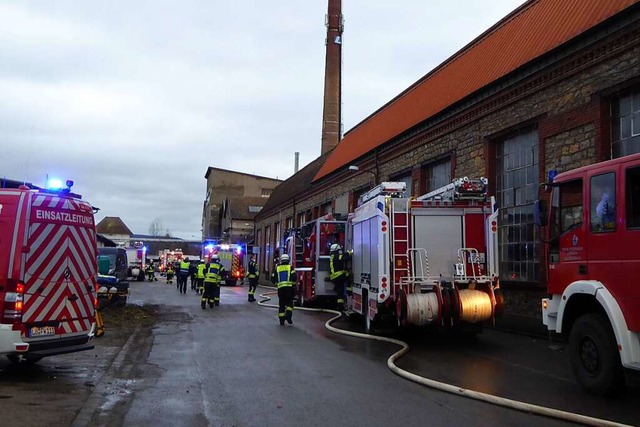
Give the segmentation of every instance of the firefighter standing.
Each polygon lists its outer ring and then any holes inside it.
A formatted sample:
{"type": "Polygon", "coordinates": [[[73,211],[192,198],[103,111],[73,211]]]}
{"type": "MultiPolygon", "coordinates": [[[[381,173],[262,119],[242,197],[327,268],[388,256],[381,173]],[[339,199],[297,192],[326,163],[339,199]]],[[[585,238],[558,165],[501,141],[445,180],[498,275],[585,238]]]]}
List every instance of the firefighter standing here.
{"type": "Polygon", "coordinates": [[[196,286],[197,280],[196,282],[197,270],[197,265],[195,262],[191,262],[189,268],[190,284],[192,290],[196,290],[196,286]]]}
{"type": "Polygon", "coordinates": [[[337,297],[337,309],[340,311],[344,310],[345,300],[346,284],[349,278],[349,274],[346,268],[346,263],[348,255],[344,254],[340,244],[335,243],[330,246],[330,274],[329,279],[334,285],[337,297]]]}
{"type": "Polygon", "coordinates": [[[277,289],[279,301],[279,308],[278,317],[281,325],[284,325],[285,320],[292,325],[293,301],[295,289],[294,287],[297,282],[297,274],[293,267],[289,263],[289,257],[287,254],[283,254],[280,258],[280,265],[278,265],[272,275],[271,279],[272,283],[277,284],[277,289]]]}
{"type": "Polygon", "coordinates": [[[189,258],[186,258],[179,262],[179,269],[177,277],[177,288],[180,293],[186,294],[187,281],[189,274],[189,269],[190,265],[189,258]]]}
{"type": "Polygon", "coordinates": [[[248,265],[248,272],[247,277],[249,281],[248,300],[250,302],[256,301],[255,296],[254,298],[255,291],[257,287],[259,275],[259,268],[255,256],[252,256],[250,261],[248,265]]]}
{"type": "Polygon", "coordinates": [[[148,281],[155,281],[159,280],[155,277],[155,269],[152,263],[150,263],[147,267],[146,272],[148,281]]]}
{"type": "Polygon", "coordinates": [[[196,276],[196,293],[199,294],[204,293],[204,287],[205,269],[205,265],[204,261],[200,261],[197,267],[196,276]]]}
{"type": "Polygon", "coordinates": [[[166,283],[168,284],[172,284],[174,273],[173,266],[170,264],[167,265],[166,278],[166,283]]]}
{"type": "Polygon", "coordinates": [[[220,295],[220,283],[225,272],[225,269],[219,261],[219,257],[217,254],[213,254],[209,263],[205,267],[204,271],[205,275],[204,282],[204,291],[201,300],[201,307],[205,310],[207,301],[211,309],[214,305],[219,307],[220,295]]]}

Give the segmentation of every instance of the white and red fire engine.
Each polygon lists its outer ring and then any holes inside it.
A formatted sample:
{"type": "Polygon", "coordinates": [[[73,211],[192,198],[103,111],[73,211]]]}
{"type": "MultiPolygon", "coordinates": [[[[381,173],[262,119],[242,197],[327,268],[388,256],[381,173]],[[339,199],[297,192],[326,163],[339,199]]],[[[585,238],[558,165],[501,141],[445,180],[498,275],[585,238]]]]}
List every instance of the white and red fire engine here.
{"type": "Polygon", "coordinates": [[[1,180],[0,190],[0,355],[6,355],[14,362],[38,362],[42,357],[91,349],[95,326],[95,311],[97,282],[96,239],[93,207],[71,191],[72,181],[67,181],[66,187],[61,190],[42,189],[31,185],[23,185],[19,182],[1,180]]]}
{"type": "Polygon", "coordinates": [[[225,284],[232,285],[241,284],[244,279],[245,275],[247,259],[246,254],[246,246],[239,244],[231,244],[217,243],[214,241],[205,241],[203,244],[202,258],[207,264],[211,256],[216,253],[219,256],[220,262],[226,270],[226,276],[224,279],[225,284]]]}
{"type": "Polygon", "coordinates": [[[539,225],[547,225],[546,258],[549,297],[542,301],[543,322],[549,329],[562,335],[568,343],[569,355],[574,373],[579,383],[588,391],[594,394],[609,395],[621,392],[624,388],[624,368],[640,370],[640,286],[636,283],[640,273],[640,153],[576,169],[557,175],[547,187],[551,192],[551,203],[547,222],[540,202],[537,211],[539,225]]]}
{"type": "Polygon", "coordinates": [[[330,273],[330,248],[332,244],[336,243],[345,248],[345,241],[346,221],[337,219],[330,213],[320,218],[306,223],[299,228],[289,230],[285,243],[285,251],[289,256],[292,264],[298,275],[297,296],[297,304],[304,306],[314,301],[336,299],[336,293],[333,283],[328,280],[330,273]]]}
{"type": "Polygon", "coordinates": [[[352,251],[353,291],[347,299],[349,310],[364,316],[367,332],[383,327],[426,326],[461,329],[477,332],[484,321],[491,321],[501,313],[503,298],[498,288],[496,251],[497,245],[497,216],[487,198],[487,179],[469,179],[465,177],[454,181],[448,185],[418,198],[402,197],[406,187],[405,182],[384,182],[360,197],[360,206],[348,217],[348,246],[352,251]]]}
{"type": "Polygon", "coordinates": [[[170,264],[174,269],[174,273],[176,273],[176,267],[180,262],[183,258],[183,254],[182,249],[177,249],[172,250],[168,249],[160,251],[160,270],[164,272],[167,270],[170,264]]]}

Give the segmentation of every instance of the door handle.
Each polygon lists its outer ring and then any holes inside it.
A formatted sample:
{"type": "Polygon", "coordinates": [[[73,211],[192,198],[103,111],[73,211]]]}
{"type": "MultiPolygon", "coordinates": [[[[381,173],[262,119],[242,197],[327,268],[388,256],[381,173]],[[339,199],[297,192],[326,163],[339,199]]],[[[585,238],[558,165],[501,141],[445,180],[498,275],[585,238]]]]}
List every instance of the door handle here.
{"type": "Polygon", "coordinates": [[[74,294],[70,296],[69,295],[68,300],[72,301],[76,301],[78,298],[79,297],[75,294],[74,294]]]}
{"type": "Polygon", "coordinates": [[[582,264],[578,266],[578,273],[581,275],[586,275],[587,273],[587,265],[584,265],[582,264]]]}

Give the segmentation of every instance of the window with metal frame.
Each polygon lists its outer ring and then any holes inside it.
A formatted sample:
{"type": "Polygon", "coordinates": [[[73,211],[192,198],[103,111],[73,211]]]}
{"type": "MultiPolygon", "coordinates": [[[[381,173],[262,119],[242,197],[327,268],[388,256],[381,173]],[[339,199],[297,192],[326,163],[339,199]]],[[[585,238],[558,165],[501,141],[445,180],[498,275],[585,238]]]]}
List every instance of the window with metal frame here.
{"type": "Polygon", "coordinates": [[[637,89],[624,95],[612,99],[611,104],[611,140],[612,158],[616,158],[627,155],[640,152],[640,90],[637,89]]]}
{"type": "Polygon", "coordinates": [[[534,219],[534,202],[537,196],[538,180],[539,137],[537,129],[530,129],[509,136],[496,145],[496,196],[500,214],[498,224],[500,278],[507,281],[536,283],[540,281],[540,252],[538,234],[534,219]]]}
{"type": "MultiPolygon", "coordinates": [[[[451,183],[452,181],[451,166],[451,158],[447,158],[425,165],[426,187],[426,193],[442,187],[451,183]]],[[[410,189],[410,182],[407,188],[410,189]]]]}

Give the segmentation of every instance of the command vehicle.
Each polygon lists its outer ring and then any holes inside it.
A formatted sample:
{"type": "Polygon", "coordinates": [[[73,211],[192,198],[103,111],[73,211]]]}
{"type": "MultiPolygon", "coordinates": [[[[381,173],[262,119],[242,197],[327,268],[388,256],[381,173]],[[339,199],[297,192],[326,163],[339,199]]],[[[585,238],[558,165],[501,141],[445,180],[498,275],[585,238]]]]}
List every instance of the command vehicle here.
{"type": "Polygon", "coordinates": [[[546,260],[549,296],[541,301],[543,322],[549,330],[562,335],[568,344],[571,366],[578,382],[590,393],[602,395],[617,394],[624,389],[624,368],[640,370],[640,287],[636,283],[640,269],[640,153],[568,171],[551,178],[546,187],[550,192],[550,205],[543,201],[538,202],[536,211],[538,224],[546,227],[546,260]]]}
{"type": "Polygon", "coordinates": [[[246,254],[246,246],[239,244],[216,243],[216,241],[203,241],[202,250],[202,258],[207,264],[213,254],[217,254],[220,258],[220,262],[226,270],[226,275],[224,279],[225,284],[232,285],[241,284],[244,279],[248,261],[246,254]]]}
{"type": "Polygon", "coordinates": [[[96,238],[93,207],[78,195],[71,192],[72,181],[67,181],[66,187],[59,190],[41,188],[3,179],[0,195],[0,355],[8,356],[14,363],[35,362],[46,356],[91,349],[95,328],[95,310],[97,285],[96,238]]]}
{"type": "Polygon", "coordinates": [[[346,226],[346,220],[339,220],[330,213],[318,219],[305,223],[301,227],[289,230],[285,239],[284,251],[289,255],[291,264],[297,273],[298,281],[296,292],[296,304],[305,306],[315,301],[336,299],[336,291],[333,283],[329,281],[330,271],[330,248],[332,244],[336,243],[345,248],[346,226]]]}
{"type": "Polygon", "coordinates": [[[487,179],[469,179],[465,177],[455,180],[450,184],[420,197],[414,198],[402,197],[407,185],[403,182],[384,182],[359,198],[359,206],[348,217],[348,247],[352,252],[352,293],[347,299],[349,310],[364,317],[367,331],[408,326],[425,326],[459,330],[474,334],[480,331],[482,322],[494,320],[502,311],[503,299],[499,287],[496,255],[497,241],[497,215],[487,197],[487,179]]]}

